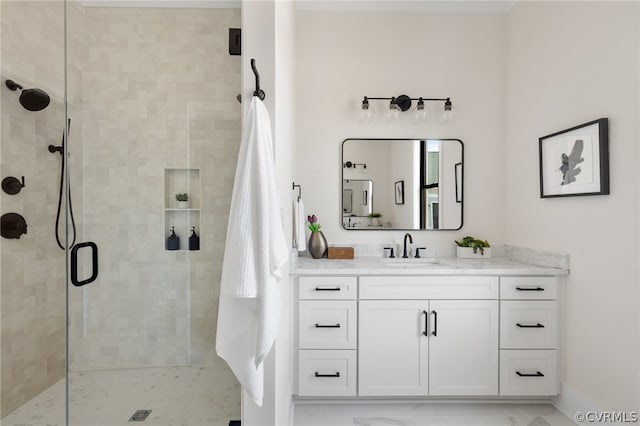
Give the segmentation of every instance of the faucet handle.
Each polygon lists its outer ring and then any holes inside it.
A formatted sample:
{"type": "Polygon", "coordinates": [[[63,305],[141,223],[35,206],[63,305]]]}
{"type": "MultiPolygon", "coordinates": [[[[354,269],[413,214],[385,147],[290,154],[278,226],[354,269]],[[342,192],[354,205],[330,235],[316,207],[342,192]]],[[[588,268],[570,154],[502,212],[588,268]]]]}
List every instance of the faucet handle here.
{"type": "Polygon", "coordinates": [[[426,247],[417,247],[415,253],[415,258],[420,258],[420,250],[426,250],[426,247]]]}
{"type": "Polygon", "coordinates": [[[389,258],[395,258],[394,252],[394,248],[392,247],[385,247],[384,250],[390,250],[390,253],[389,258]]]}

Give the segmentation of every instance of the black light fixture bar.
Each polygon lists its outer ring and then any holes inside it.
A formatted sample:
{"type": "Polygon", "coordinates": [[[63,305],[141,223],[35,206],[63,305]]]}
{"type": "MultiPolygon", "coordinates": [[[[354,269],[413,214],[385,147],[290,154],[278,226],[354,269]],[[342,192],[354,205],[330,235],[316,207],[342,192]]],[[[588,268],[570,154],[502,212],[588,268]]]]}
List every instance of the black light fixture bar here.
{"type": "Polygon", "coordinates": [[[444,102],[444,111],[452,111],[452,103],[450,97],[444,98],[410,97],[406,95],[400,95],[396,97],[373,97],[365,96],[362,103],[362,109],[369,109],[369,100],[386,100],[390,101],[390,107],[395,107],[402,111],[406,111],[410,109],[413,101],[418,101],[418,105],[423,109],[425,101],[444,102]]]}

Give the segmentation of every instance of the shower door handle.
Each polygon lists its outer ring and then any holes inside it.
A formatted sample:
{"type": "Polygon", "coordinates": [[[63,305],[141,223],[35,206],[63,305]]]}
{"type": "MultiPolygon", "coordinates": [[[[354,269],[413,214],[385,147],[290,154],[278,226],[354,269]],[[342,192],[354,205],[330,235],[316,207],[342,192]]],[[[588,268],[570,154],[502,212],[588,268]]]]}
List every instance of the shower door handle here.
{"type": "Polygon", "coordinates": [[[71,251],[71,267],[70,269],[71,281],[74,286],[79,287],[89,284],[94,281],[95,281],[98,275],[98,246],[93,242],[82,242],[84,243],[79,243],[74,246],[71,251]],[[88,278],[78,282],[78,262],[77,255],[79,250],[85,247],[90,247],[92,252],[92,275],[88,278]]]}

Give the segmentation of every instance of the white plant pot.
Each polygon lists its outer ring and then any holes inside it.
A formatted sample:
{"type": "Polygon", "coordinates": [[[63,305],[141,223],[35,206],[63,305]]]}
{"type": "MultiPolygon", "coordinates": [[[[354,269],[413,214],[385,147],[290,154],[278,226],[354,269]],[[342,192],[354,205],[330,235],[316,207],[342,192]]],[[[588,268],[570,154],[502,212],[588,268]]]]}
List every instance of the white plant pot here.
{"type": "Polygon", "coordinates": [[[468,247],[464,247],[456,246],[457,254],[457,258],[474,259],[484,259],[491,258],[491,248],[489,247],[483,249],[484,253],[483,255],[478,248],[476,253],[474,253],[473,248],[468,247]]]}
{"type": "Polygon", "coordinates": [[[178,208],[189,208],[189,201],[178,201],[178,208]]]}

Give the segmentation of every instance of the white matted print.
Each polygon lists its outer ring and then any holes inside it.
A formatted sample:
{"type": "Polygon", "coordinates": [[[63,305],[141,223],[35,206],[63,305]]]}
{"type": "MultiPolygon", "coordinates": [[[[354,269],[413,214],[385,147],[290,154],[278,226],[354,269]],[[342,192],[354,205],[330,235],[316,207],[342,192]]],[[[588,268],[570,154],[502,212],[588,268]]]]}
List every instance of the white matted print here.
{"type": "Polygon", "coordinates": [[[600,119],[579,126],[543,137],[539,139],[540,169],[540,194],[542,198],[550,197],[609,194],[608,151],[608,119],[600,119]]]}

